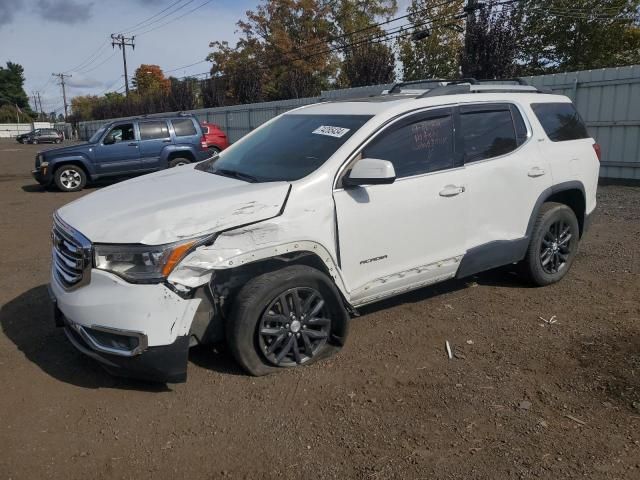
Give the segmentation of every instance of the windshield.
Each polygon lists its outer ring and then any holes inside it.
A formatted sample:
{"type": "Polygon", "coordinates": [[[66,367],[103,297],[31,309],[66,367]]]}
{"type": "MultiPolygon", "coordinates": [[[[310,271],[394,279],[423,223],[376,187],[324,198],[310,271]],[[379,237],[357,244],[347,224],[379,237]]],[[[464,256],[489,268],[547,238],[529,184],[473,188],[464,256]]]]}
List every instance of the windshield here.
{"type": "Polygon", "coordinates": [[[211,173],[237,178],[251,182],[294,181],[304,177],[317,169],[365,123],[372,117],[365,115],[327,115],[287,114],[262,127],[251,135],[218,156],[200,163],[196,168],[211,173]]]}
{"type": "Polygon", "coordinates": [[[105,131],[107,127],[108,126],[104,126],[102,127],[92,135],[88,142],[91,143],[96,143],[101,137],[105,131]]]}

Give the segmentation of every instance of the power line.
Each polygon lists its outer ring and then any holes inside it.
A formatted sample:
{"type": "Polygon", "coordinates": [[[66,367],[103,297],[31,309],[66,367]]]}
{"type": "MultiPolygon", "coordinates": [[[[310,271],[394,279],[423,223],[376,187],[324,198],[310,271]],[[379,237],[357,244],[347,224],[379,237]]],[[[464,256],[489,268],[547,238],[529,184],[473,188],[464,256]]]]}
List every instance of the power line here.
{"type": "Polygon", "coordinates": [[[113,53],[101,62],[98,64],[87,70],[83,70],[74,73],[82,74],[86,74],[94,71],[111,59],[115,56],[117,52],[113,52],[113,53]]]}
{"type": "MultiPolygon", "coordinates": [[[[163,27],[188,15],[203,7],[208,4],[214,0],[208,0],[190,10],[182,15],[175,17],[168,21],[150,29],[144,31],[137,34],[137,36],[141,36],[163,27]]],[[[194,0],[189,0],[192,1],[194,0]]]]}
{"type": "Polygon", "coordinates": [[[108,45],[108,40],[105,40],[101,45],[84,60],[76,66],[63,72],[63,73],[67,73],[76,71],[87,66],[95,61],[96,58],[98,58],[98,54],[104,47],[108,45]]]}
{"type": "Polygon", "coordinates": [[[153,15],[140,22],[136,23],[136,24],[121,30],[118,33],[132,32],[134,29],[146,23],[150,20],[165,12],[171,8],[179,3],[180,3],[184,0],[178,0],[171,4],[167,7],[153,15]]]}

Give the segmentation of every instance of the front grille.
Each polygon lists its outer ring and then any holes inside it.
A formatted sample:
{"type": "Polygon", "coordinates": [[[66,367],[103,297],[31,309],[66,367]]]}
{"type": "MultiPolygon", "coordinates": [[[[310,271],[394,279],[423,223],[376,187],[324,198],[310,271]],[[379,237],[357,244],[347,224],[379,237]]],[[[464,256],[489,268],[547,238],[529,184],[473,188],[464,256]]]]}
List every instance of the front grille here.
{"type": "Polygon", "coordinates": [[[91,270],[91,244],[88,239],[64,222],[55,215],[52,233],[52,257],[53,271],[58,281],[65,289],[70,290],[88,283],[91,270]]]}

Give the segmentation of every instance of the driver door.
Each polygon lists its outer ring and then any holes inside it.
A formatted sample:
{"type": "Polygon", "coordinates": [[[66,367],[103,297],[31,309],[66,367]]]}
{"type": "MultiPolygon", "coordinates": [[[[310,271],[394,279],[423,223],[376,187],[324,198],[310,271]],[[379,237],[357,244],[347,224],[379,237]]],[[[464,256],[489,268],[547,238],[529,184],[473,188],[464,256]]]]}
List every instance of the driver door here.
{"type": "Polygon", "coordinates": [[[365,145],[358,158],[373,158],[391,161],[397,174],[395,182],[388,185],[369,185],[343,188],[341,182],[334,193],[337,214],[341,267],[354,304],[361,305],[407,290],[454,277],[465,248],[467,200],[465,171],[460,152],[456,152],[454,137],[454,113],[452,108],[439,108],[403,117],[386,128],[365,145]]]}
{"type": "Polygon", "coordinates": [[[141,165],[139,149],[139,142],[135,127],[133,122],[115,124],[104,136],[101,142],[96,145],[94,152],[94,159],[97,173],[104,175],[109,174],[115,174],[131,172],[142,169],[141,165]]]}

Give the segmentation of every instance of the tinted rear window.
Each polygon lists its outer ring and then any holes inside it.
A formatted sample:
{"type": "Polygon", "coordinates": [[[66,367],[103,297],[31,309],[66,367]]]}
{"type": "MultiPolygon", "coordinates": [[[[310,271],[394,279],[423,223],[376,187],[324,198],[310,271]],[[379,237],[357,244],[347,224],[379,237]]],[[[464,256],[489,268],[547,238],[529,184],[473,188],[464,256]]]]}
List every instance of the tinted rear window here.
{"type": "Polygon", "coordinates": [[[461,107],[461,125],[464,147],[464,158],[467,163],[504,155],[516,149],[519,143],[516,134],[515,125],[510,108],[506,105],[504,109],[488,110],[466,110],[461,107]]]}
{"type": "Polygon", "coordinates": [[[150,122],[140,122],[139,125],[141,140],[158,139],[169,138],[169,133],[167,125],[165,121],[152,121],[150,122]]]}
{"type": "Polygon", "coordinates": [[[589,135],[585,125],[580,116],[571,103],[542,103],[538,104],[532,104],[531,106],[550,140],[555,142],[589,138],[589,135]]]}
{"type": "Polygon", "coordinates": [[[196,130],[194,125],[191,119],[178,119],[174,120],[171,120],[173,126],[175,131],[175,136],[189,136],[196,135],[196,130]]]}

